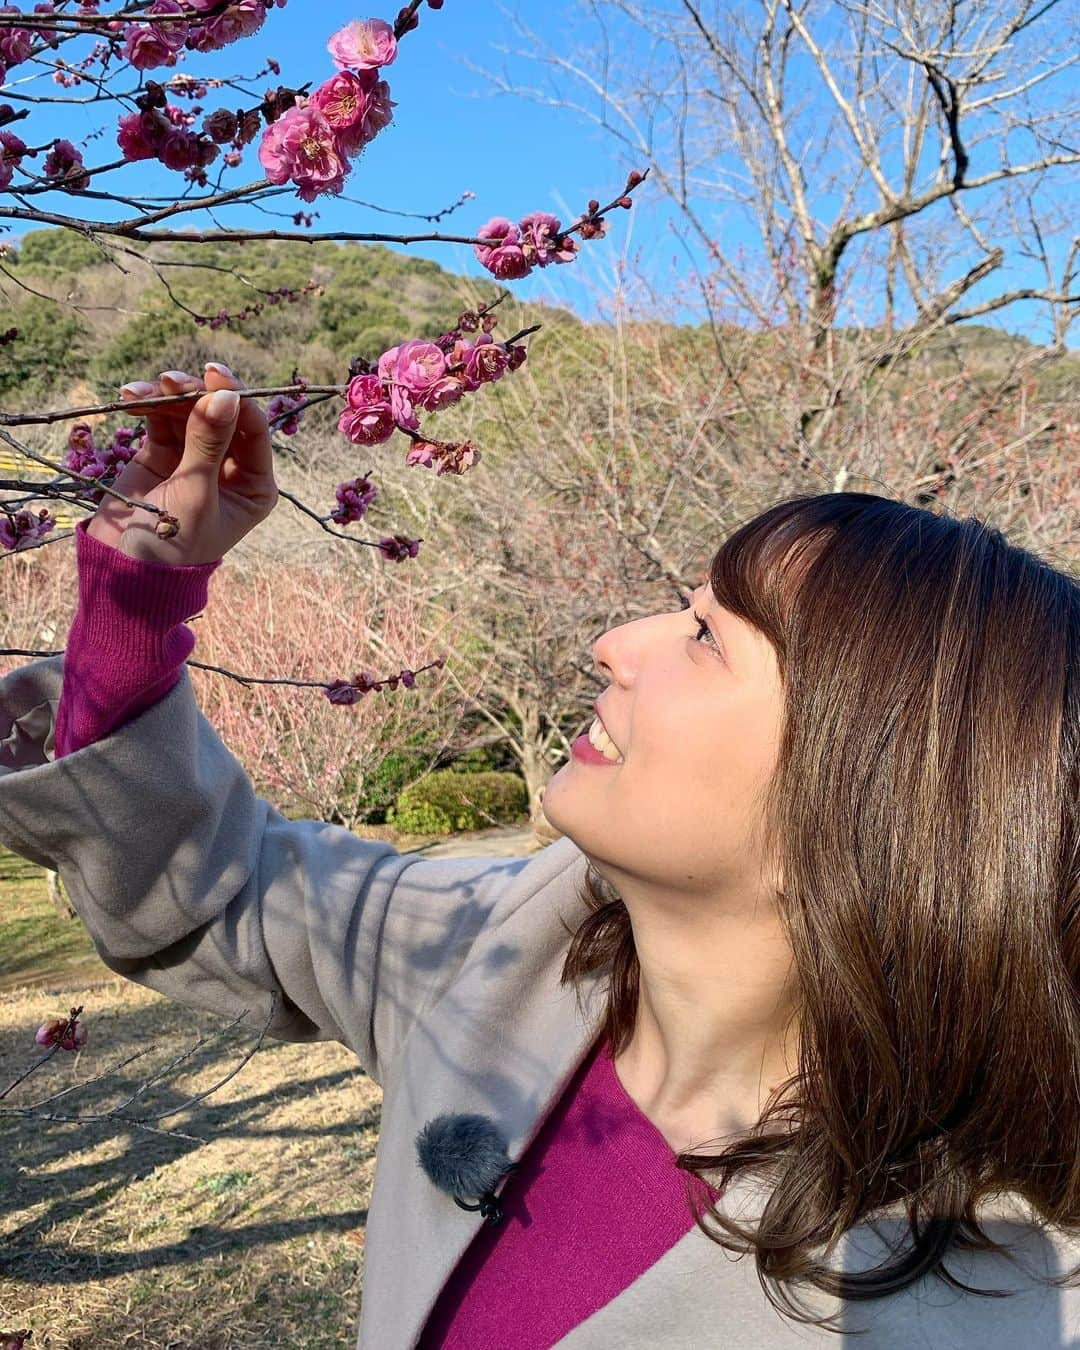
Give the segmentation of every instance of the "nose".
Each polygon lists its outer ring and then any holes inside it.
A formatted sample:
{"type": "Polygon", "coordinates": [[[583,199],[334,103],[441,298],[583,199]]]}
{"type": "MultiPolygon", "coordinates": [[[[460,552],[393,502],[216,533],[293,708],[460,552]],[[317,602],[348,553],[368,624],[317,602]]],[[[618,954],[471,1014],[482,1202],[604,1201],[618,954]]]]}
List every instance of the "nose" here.
{"type": "Polygon", "coordinates": [[[608,681],[628,685],[632,678],[630,667],[635,647],[634,638],[644,638],[656,628],[656,638],[664,631],[663,624],[674,624],[676,633],[687,617],[685,612],[697,595],[696,591],[684,598],[680,594],[678,611],[661,612],[615,626],[599,636],[593,644],[592,654],[595,667],[608,681]]]}
{"type": "Polygon", "coordinates": [[[595,666],[608,682],[628,685],[630,681],[630,663],[633,645],[628,639],[631,629],[637,629],[649,620],[639,619],[618,625],[604,632],[593,644],[592,653],[595,666]]]}

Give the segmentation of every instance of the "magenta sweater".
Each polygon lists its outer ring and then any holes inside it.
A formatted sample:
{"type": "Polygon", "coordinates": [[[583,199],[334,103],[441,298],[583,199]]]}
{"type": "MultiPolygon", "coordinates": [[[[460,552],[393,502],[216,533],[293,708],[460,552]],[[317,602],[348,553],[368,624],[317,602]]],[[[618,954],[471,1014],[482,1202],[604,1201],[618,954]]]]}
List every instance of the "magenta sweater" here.
{"type": "MultiPolygon", "coordinates": [[[[597,1041],[500,1192],[504,1216],[499,1226],[478,1221],[478,1232],[437,1299],[419,1343],[419,1350],[545,1350],[617,1295],[687,1233],[693,1223],[686,1197],[687,1174],[676,1168],[674,1150],[625,1092],[616,1074],[606,1041],[597,1041]]],[[[175,685],[196,640],[184,621],[206,607],[210,577],[221,562],[189,566],[138,561],[87,535],[84,520],[76,528],[79,603],[66,646],[62,694],[56,720],[55,757],[60,758],[102,738],[159,700],[175,685]]]]}

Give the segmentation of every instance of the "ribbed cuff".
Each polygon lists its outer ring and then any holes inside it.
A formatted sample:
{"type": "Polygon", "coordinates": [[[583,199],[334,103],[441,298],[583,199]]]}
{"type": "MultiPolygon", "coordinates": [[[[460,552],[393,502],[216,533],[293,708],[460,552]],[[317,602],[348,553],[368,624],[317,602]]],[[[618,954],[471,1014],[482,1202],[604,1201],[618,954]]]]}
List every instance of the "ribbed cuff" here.
{"type": "Polygon", "coordinates": [[[89,518],[79,522],[75,528],[79,602],[76,618],[81,642],[114,655],[126,654],[156,662],[166,657],[163,641],[173,627],[204,609],[208,599],[210,578],[223,561],[186,565],[136,559],[87,534],[89,518]]]}

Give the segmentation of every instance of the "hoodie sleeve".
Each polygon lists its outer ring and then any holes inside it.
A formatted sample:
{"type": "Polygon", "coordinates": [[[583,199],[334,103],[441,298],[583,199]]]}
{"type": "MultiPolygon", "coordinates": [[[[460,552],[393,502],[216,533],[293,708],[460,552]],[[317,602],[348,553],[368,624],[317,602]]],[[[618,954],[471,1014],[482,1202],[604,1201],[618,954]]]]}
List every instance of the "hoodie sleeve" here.
{"type": "MultiPolygon", "coordinates": [[[[498,902],[509,891],[516,904],[522,887],[511,884],[530,866],[538,884],[556,859],[421,858],[317,820],[290,821],[257,794],[244,770],[198,708],[185,665],[168,691],[137,712],[138,680],[117,693],[108,716],[124,719],[100,737],[60,757],[56,751],[57,709],[70,688],[63,654],[28,663],[0,679],[0,845],[59,873],[107,968],[182,1004],[235,1018],[249,1012],[251,1024],[282,1041],[338,1040],[353,1049],[365,1071],[381,1085],[418,1016],[444,993],[483,937],[497,942],[498,902]]],[[[161,622],[190,607],[179,598],[161,622]]]]}

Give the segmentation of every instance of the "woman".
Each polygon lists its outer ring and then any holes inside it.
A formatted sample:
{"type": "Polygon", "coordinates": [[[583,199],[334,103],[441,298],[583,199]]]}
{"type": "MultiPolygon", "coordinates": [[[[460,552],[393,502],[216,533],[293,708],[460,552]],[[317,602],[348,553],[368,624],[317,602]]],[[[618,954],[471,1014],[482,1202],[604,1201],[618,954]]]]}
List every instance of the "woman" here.
{"type": "MultiPolygon", "coordinates": [[[[781,501],[726,540],[688,610],[650,615],[601,636],[593,655],[609,686],[596,704],[602,726],[547,785],[544,812],[565,837],[530,860],[417,859],[316,821],[289,821],[262,799],[195,705],[183,664],[195,641],[182,621],[206,605],[209,575],[277,501],[267,421],[252,400],[207,398],[147,413],[148,442],[117,482],[121,492],[165,507],[182,529],[161,539],[145,515],[109,498],[77,533],[80,603],[65,655],[31,663],[0,681],[0,843],[60,872],[108,967],[183,1003],[233,1016],[247,1007],[281,1040],[340,1039],[385,1091],[358,1344],[385,1347],[793,1347],[859,1333],[865,1346],[1063,1347],[1080,1328],[1080,1294],[1069,1280],[1080,1261],[1080,691],[1080,591],[1072,580],[974,520],[954,521],[872,495],[839,493],[781,501]]],[[[208,367],[205,382],[175,372],[129,390],[133,401],[161,392],[242,388],[224,367],[208,367]]]]}

